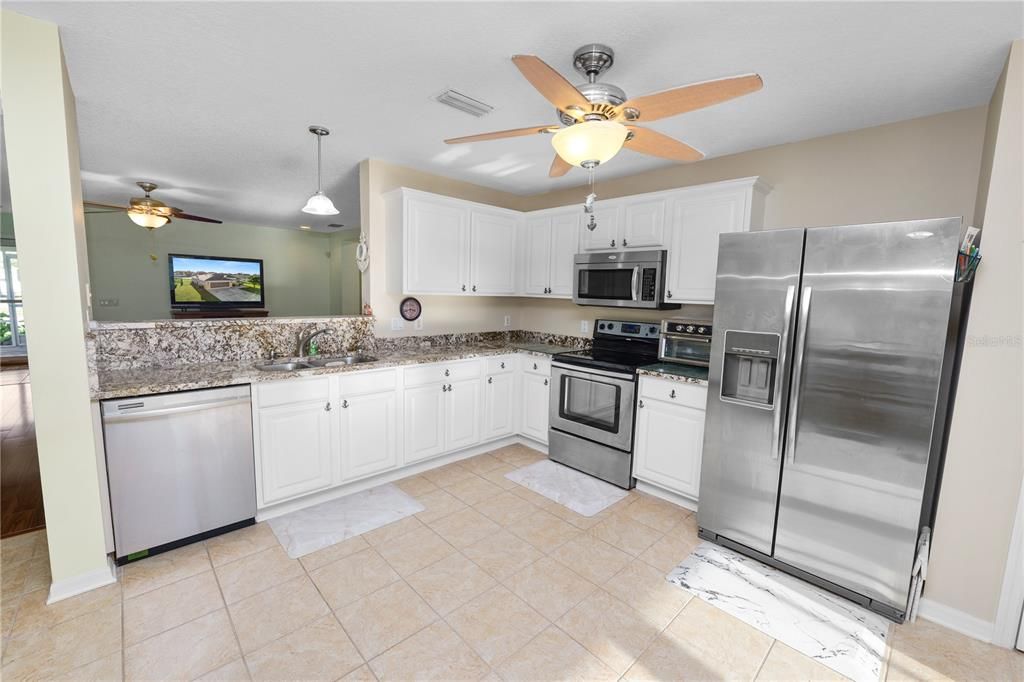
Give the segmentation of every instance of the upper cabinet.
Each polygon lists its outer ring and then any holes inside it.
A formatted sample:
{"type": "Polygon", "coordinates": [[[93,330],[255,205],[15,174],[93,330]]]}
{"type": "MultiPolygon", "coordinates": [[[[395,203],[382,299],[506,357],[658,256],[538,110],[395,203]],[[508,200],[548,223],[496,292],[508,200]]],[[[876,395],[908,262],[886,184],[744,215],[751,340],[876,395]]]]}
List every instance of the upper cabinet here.
{"type": "Polygon", "coordinates": [[[523,213],[403,188],[386,195],[388,230],[388,280],[391,290],[406,294],[551,297],[572,299],[575,256],[579,251],[668,250],[665,296],[669,303],[713,304],[719,234],[761,228],[767,188],[756,176],[677,189],[596,201],[593,230],[581,204],[523,213]]]}

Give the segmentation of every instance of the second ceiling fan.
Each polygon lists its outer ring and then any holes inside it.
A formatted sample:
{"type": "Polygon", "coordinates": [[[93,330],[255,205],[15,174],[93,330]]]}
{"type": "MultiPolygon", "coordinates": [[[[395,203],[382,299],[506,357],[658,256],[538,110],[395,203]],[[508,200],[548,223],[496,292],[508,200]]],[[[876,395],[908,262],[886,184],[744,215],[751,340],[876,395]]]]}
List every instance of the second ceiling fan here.
{"type": "Polygon", "coordinates": [[[703,82],[629,99],[621,88],[596,79],[614,63],[614,50],[602,44],[590,44],[575,50],[573,63],[576,70],[587,77],[587,83],[575,86],[537,56],[513,55],[512,61],[524,76],[557,110],[561,125],[543,125],[447,139],[445,143],[454,144],[539,134],[555,133],[553,143],[557,151],[549,171],[549,177],[561,177],[574,165],[590,169],[610,158],[623,147],[642,153],[682,162],[699,161],[704,155],[693,147],[656,131],[632,124],[657,120],[720,103],[761,89],[762,81],[759,75],[751,74],[703,82]]]}

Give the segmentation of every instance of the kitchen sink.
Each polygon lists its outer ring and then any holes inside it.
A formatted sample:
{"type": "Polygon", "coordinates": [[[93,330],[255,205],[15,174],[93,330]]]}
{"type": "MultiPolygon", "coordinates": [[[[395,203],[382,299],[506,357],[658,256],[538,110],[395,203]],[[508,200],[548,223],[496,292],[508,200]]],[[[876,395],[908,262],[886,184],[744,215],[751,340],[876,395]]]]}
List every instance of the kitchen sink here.
{"type": "Polygon", "coordinates": [[[359,364],[378,361],[376,357],[354,354],[350,355],[331,357],[320,357],[307,360],[308,364],[312,366],[318,367],[359,364]]]}
{"type": "Polygon", "coordinates": [[[256,368],[262,371],[275,372],[281,372],[294,371],[304,369],[308,369],[314,366],[314,365],[304,362],[296,362],[286,362],[256,365],[256,368]]]}

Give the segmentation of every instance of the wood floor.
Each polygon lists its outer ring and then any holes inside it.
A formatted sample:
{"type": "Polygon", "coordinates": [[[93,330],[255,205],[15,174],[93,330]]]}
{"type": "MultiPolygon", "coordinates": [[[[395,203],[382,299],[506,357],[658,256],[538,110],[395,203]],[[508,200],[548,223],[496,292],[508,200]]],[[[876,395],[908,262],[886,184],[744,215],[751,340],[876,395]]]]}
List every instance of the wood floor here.
{"type": "Polygon", "coordinates": [[[5,365],[0,372],[0,536],[5,538],[45,527],[45,522],[31,401],[31,388],[27,367],[9,367],[5,365]]]}

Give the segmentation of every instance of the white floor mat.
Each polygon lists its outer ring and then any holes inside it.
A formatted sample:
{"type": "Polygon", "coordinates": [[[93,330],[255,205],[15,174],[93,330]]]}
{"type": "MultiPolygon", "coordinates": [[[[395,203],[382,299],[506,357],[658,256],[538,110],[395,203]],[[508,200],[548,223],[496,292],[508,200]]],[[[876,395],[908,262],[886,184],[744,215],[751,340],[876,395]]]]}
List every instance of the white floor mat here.
{"type": "Polygon", "coordinates": [[[546,497],[584,516],[590,517],[627,496],[627,491],[588,475],[549,460],[542,460],[506,474],[505,477],[546,497]]]}
{"type": "Polygon", "coordinates": [[[392,484],[387,484],[283,515],[267,522],[291,558],[297,558],[352,537],[391,523],[424,510],[424,506],[392,484]]]}
{"type": "Polygon", "coordinates": [[[712,543],[702,542],[666,579],[686,589],[702,599],[856,682],[878,682],[882,670],[890,622],[881,616],[796,578],[712,543]]]}

